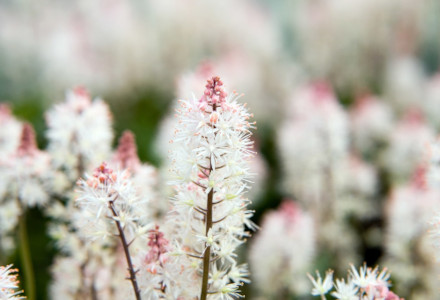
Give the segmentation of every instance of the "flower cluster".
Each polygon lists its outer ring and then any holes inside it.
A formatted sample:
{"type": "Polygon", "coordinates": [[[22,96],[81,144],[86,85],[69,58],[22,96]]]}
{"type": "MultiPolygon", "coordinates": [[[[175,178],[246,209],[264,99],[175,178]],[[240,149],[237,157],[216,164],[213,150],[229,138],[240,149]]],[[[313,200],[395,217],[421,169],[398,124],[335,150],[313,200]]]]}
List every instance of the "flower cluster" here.
{"type": "MultiPolygon", "coordinates": [[[[319,244],[331,251],[338,261],[337,265],[345,265],[352,261],[356,261],[356,237],[352,227],[346,223],[346,216],[353,212],[348,208],[355,206],[351,198],[347,202],[347,196],[352,188],[346,179],[357,176],[353,174],[360,168],[353,168],[349,150],[349,119],[332,90],[326,83],[317,83],[305,86],[294,93],[289,106],[286,110],[286,117],[278,136],[278,142],[285,176],[283,184],[286,191],[292,197],[298,200],[313,217],[319,225],[315,227],[319,244]]],[[[366,198],[365,193],[361,192],[356,197],[357,204],[362,203],[362,197],[366,198]]]]}
{"type": "Polygon", "coordinates": [[[116,172],[111,169],[103,162],[87,180],[80,180],[78,184],[79,186],[79,196],[76,200],[81,209],[81,213],[89,216],[85,227],[96,235],[103,237],[111,236],[116,233],[112,223],[109,228],[108,221],[117,221],[127,230],[134,239],[137,234],[146,232],[147,220],[148,214],[144,199],[140,198],[137,194],[130,180],[130,176],[127,169],[121,172],[116,172]]]}
{"type": "Polygon", "coordinates": [[[311,293],[314,296],[320,296],[325,300],[325,295],[331,291],[334,286],[336,291],[330,292],[334,299],[349,300],[368,300],[372,299],[381,300],[402,300],[395,294],[389,290],[390,285],[389,281],[390,275],[385,267],[380,273],[378,266],[372,269],[365,264],[358,270],[352,264],[346,280],[344,279],[336,279],[335,284],[333,281],[333,271],[327,271],[323,281],[318,271],[316,271],[317,277],[316,279],[309,274],[307,274],[313,285],[311,293]]]}
{"type": "MultiPolygon", "coordinates": [[[[133,265],[130,269],[134,272],[143,265],[143,260],[151,219],[159,215],[157,194],[154,187],[157,183],[155,167],[141,163],[138,157],[134,135],[128,131],[123,133],[115,152],[111,154],[111,119],[107,105],[100,100],[91,101],[87,91],[78,87],[72,92],[68,92],[66,102],[58,105],[47,114],[49,146],[52,159],[52,167],[63,180],[55,182],[53,191],[58,201],[53,201],[46,212],[53,219],[48,231],[57,244],[62,254],[56,258],[52,268],[53,280],[50,289],[52,298],[75,299],[90,299],[94,297],[106,299],[118,299],[134,296],[133,291],[126,279],[127,264],[126,260],[128,247],[130,259],[133,265]],[[102,163],[89,175],[85,175],[85,179],[76,180],[77,176],[97,166],[97,159],[107,159],[109,163],[102,163]],[[125,242],[118,243],[114,236],[124,236],[125,242]],[[65,152],[67,160],[57,160],[58,154],[61,159],[65,152]],[[77,180],[76,192],[70,189],[77,180]],[[69,279],[65,279],[69,269],[69,279]],[[66,119],[72,121],[65,125],[66,119]]],[[[138,283],[138,290],[145,291],[148,287],[147,281],[138,283]]],[[[138,274],[140,278],[146,271],[140,270],[138,274]]]]}
{"type": "Polygon", "coordinates": [[[46,115],[46,121],[48,125],[48,129],[46,134],[49,142],[48,149],[52,159],[52,163],[56,169],[62,170],[70,180],[75,180],[85,172],[90,165],[94,166],[109,158],[113,136],[111,128],[111,115],[108,106],[102,100],[97,99],[92,102],[89,94],[84,88],[78,87],[72,91],[68,91],[65,102],[55,105],[46,115]]]}
{"type": "Polygon", "coordinates": [[[235,250],[249,234],[245,228],[255,229],[255,225],[249,220],[253,213],[245,207],[250,202],[245,198],[250,176],[248,161],[253,155],[250,129],[255,125],[249,121],[251,116],[244,107],[237,102],[235,97],[228,97],[218,76],[208,80],[204,94],[199,100],[181,101],[181,107],[177,111],[179,124],[175,131],[175,137],[172,142],[179,146],[171,154],[175,177],[173,181],[177,192],[173,200],[174,207],[171,215],[174,229],[176,251],[189,258],[187,268],[192,269],[202,292],[195,290],[195,294],[188,296],[192,298],[198,296],[202,299],[232,299],[239,295],[239,286],[244,282],[248,282],[246,266],[237,265],[235,250]]]}

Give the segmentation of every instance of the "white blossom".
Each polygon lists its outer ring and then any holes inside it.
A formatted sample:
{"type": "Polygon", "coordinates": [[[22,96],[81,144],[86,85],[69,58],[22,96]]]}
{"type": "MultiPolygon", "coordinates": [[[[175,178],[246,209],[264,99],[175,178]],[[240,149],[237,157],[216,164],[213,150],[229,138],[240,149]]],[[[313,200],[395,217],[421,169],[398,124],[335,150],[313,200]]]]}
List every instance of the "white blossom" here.
{"type": "Polygon", "coordinates": [[[102,100],[97,99],[92,102],[88,93],[82,88],[78,88],[72,91],[68,91],[65,102],[55,105],[56,106],[46,113],[46,120],[48,127],[46,134],[49,141],[48,150],[51,156],[54,167],[61,169],[67,174],[70,180],[74,181],[85,172],[90,170],[92,167],[109,158],[112,139],[113,135],[111,127],[111,115],[108,107],[102,100]]]}
{"type": "Polygon", "coordinates": [[[232,299],[239,296],[238,286],[243,282],[247,282],[247,272],[237,271],[234,251],[249,234],[245,228],[256,228],[250,219],[253,213],[245,208],[249,202],[245,197],[245,193],[249,188],[251,176],[249,162],[253,155],[250,130],[255,126],[249,120],[251,116],[244,107],[236,101],[236,97],[227,96],[218,77],[209,78],[204,95],[198,100],[180,100],[181,107],[177,111],[178,123],[172,143],[175,144],[171,153],[173,178],[171,183],[175,185],[176,194],[173,198],[173,210],[169,216],[174,228],[174,247],[180,246],[188,257],[186,268],[191,269],[193,264],[198,274],[197,284],[198,290],[191,297],[199,296],[200,289],[205,283],[210,299],[232,299]],[[202,259],[209,254],[209,260],[219,260],[221,273],[215,274],[215,263],[209,262],[209,275],[210,281],[202,283],[203,266],[202,259]],[[214,276],[218,279],[213,281],[214,276]]]}
{"type": "Polygon", "coordinates": [[[313,285],[313,288],[311,292],[312,296],[316,296],[320,295],[321,296],[326,294],[332,289],[333,285],[333,272],[334,271],[330,270],[326,272],[326,274],[324,279],[323,281],[319,273],[320,272],[316,271],[317,277],[316,279],[311,276],[310,274],[307,274],[313,285]]]}
{"type": "Polygon", "coordinates": [[[335,287],[336,291],[331,293],[331,295],[337,299],[344,300],[356,300],[360,298],[357,296],[359,288],[355,285],[353,281],[349,281],[346,283],[344,279],[340,280],[341,279],[336,279],[336,283],[335,287]]]}
{"type": "MultiPolygon", "coordinates": [[[[343,279],[336,279],[335,291],[331,292],[331,294],[334,298],[342,300],[354,300],[358,299],[365,300],[402,300],[395,294],[389,290],[390,284],[389,280],[390,274],[386,267],[379,272],[379,267],[371,268],[364,264],[358,271],[353,264],[351,265],[348,273],[347,280],[343,279]]],[[[316,271],[317,275],[317,280],[309,274],[307,275],[312,282],[314,287],[312,290],[311,294],[315,296],[321,296],[322,299],[325,299],[324,295],[328,293],[333,287],[333,270],[328,270],[323,281],[318,271],[316,271]]]]}

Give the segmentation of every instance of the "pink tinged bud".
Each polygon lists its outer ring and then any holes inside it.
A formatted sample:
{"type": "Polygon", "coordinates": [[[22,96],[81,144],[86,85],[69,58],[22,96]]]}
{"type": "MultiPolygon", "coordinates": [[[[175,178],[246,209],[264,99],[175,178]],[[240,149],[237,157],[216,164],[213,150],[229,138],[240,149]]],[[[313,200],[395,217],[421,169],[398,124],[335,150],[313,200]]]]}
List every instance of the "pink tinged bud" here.
{"type": "Polygon", "coordinates": [[[106,179],[106,178],[107,177],[102,174],[100,174],[98,178],[100,183],[105,183],[106,179]]]}
{"type": "Polygon", "coordinates": [[[211,123],[213,124],[217,123],[219,116],[217,112],[213,112],[211,115],[210,120],[211,123]]]}
{"type": "Polygon", "coordinates": [[[153,274],[153,275],[157,273],[157,266],[154,264],[150,264],[152,265],[147,266],[147,271],[152,274],[153,274]]]}
{"type": "Polygon", "coordinates": [[[94,189],[96,189],[98,185],[98,180],[97,182],[96,178],[89,178],[86,183],[87,183],[88,186],[94,189]]]}
{"type": "Polygon", "coordinates": [[[97,168],[96,168],[93,174],[94,179],[96,182],[96,184],[100,183],[102,184],[106,184],[110,182],[114,182],[118,179],[117,178],[116,172],[115,174],[112,169],[108,168],[106,163],[104,162],[97,168]]]}
{"type": "Polygon", "coordinates": [[[199,100],[199,104],[198,106],[201,111],[205,111],[207,107],[208,106],[206,97],[205,96],[201,96],[203,97],[199,100]]]}
{"type": "Polygon", "coordinates": [[[129,168],[130,169],[135,169],[140,165],[140,161],[137,154],[137,149],[134,134],[130,131],[126,130],[128,131],[124,131],[119,141],[118,147],[115,156],[115,160],[120,163],[122,168],[125,169],[129,168]]]}
{"type": "Polygon", "coordinates": [[[27,123],[24,123],[22,130],[21,138],[20,143],[17,150],[18,154],[18,156],[33,156],[38,150],[35,136],[35,132],[31,124],[27,123]]]}
{"type": "Polygon", "coordinates": [[[199,101],[200,103],[199,107],[204,111],[205,110],[207,105],[211,105],[215,104],[222,105],[225,101],[226,96],[227,98],[227,94],[222,87],[223,83],[218,76],[215,76],[210,79],[207,80],[207,84],[205,85],[206,89],[205,88],[204,94],[200,99],[199,101]],[[201,108],[203,107],[204,109],[201,108]]]}

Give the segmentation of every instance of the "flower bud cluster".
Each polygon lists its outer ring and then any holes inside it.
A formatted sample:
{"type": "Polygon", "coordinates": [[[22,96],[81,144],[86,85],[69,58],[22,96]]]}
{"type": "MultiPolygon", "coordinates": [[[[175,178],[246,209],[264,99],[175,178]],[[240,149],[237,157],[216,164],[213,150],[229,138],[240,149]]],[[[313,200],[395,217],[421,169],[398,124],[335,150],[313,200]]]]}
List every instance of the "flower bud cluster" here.
{"type": "MultiPolygon", "coordinates": [[[[222,86],[222,81],[217,77],[208,80],[204,94],[199,100],[180,101],[181,106],[177,111],[178,125],[175,129],[175,138],[171,141],[176,145],[171,154],[176,194],[173,200],[174,207],[171,216],[175,229],[175,252],[185,257],[185,267],[191,270],[206,293],[202,298],[209,294],[211,299],[231,299],[239,294],[238,288],[246,279],[248,273],[245,266],[237,266],[235,249],[249,236],[246,227],[255,229],[255,225],[249,220],[253,213],[245,207],[249,202],[245,195],[251,175],[248,162],[253,155],[250,130],[255,126],[248,120],[252,117],[243,106],[236,101],[236,97],[228,97],[222,86]]],[[[196,289],[191,297],[197,297],[200,291],[196,289]]]]}

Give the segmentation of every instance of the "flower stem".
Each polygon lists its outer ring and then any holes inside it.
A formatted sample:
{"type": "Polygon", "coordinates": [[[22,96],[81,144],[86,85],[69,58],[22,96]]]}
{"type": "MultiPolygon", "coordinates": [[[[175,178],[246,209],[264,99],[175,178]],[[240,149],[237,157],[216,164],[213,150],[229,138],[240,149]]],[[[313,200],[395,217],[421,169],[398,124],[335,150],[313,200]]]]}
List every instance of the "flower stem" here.
{"type": "MultiPolygon", "coordinates": [[[[210,263],[210,253],[211,247],[209,246],[207,247],[206,247],[203,259],[203,267],[202,288],[201,293],[200,300],[206,300],[208,288],[209,271],[210,263]]],[[[209,231],[212,227],[212,218],[213,194],[213,190],[211,190],[208,194],[207,200],[206,223],[206,234],[207,236],[209,231]]]]}
{"type": "MultiPolygon", "coordinates": [[[[204,253],[203,261],[203,265],[202,286],[200,300],[206,300],[208,291],[209,271],[210,267],[211,247],[207,246],[204,253]]],[[[211,230],[213,223],[212,218],[213,202],[214,188],[212,188],[208,194],[207,199],[207,205],[205,218],[206,226],[206,236],[208,236],[209,230],[211,230]]],[[[208,178],[212,171],[214,167],[210,164],[209,173],[207,174],[208,178]]],[[[212,109],[213,113],[217,108],[215,103],[213,103],[212,109]]],[[[210,162],[212,162],[212,157],[210,157],[210,162]]],[[[214,123],[212,127],[215,127],[214,123]]]]}
{"type": "MultiPolygon", "coordinates": [[[[129,246],[126,240],[124,232],[121,225],[120,221],[116,220],[115,221],[119,234],[119,236],[121,240],[125,255],[128,266],[128,270],[130,275],[129,279],[132,283],[133,288],[135,293],[135,296],[137,300],[141,300],[140,289],[139,289],[136,277],[136,271],[134,269],[129,251],[129,246]]],[[[109,204],[109,208],[110,208],[114,217],[118,217],[118,215],[114,207],[113,202],[112,200],[109,204]]]]}
{"type": "Polygon", "coordinates": [[[35,290],[34,272],[31,258],[31,254],[28,240],[28,236],[26,224],[26,212],[24,209],[19,219],[19,227],[18,225],[20,244],[20,255],[23,266],[25,289],[28,300],[34,300],[36,291],[35,290]]]}

